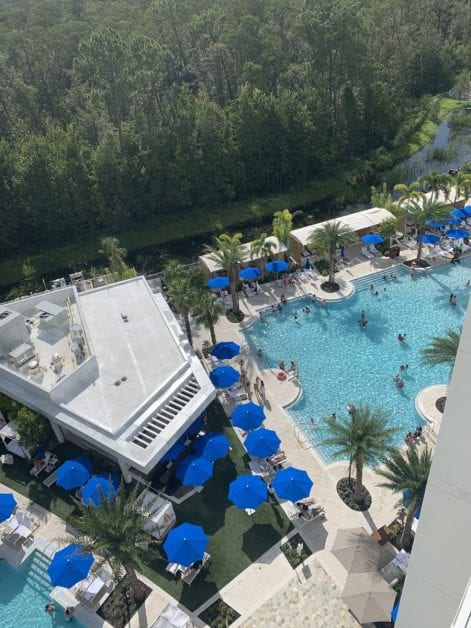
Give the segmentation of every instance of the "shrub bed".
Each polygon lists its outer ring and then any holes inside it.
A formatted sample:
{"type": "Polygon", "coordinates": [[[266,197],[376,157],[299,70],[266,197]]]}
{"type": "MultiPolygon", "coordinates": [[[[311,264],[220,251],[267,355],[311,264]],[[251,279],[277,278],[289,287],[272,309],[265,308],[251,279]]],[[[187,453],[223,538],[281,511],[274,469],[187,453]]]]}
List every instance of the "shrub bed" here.
{"type": "Polygon", "coordinates": [[[116,586],[110,595],[96,613],[115,628],[123,628],[128,625],[132,617],[137,611],[151,593],[151,589],[141,582],[142,594],[139,598],[135,597],[127,579],[123,578],[116,586]]]}
{"type": "Polygon", "coordinates": [[[225,628],[230,625],[240,617],[239,613],[221,599],[218,599],[201,613],[199,617],[203,622],[212,628],[225,628]]]}
{"type": "Polygon", "coordinates": [[[337,484],[337,493],[344,503],[351,509],[357,511],[367,511],[371,505],[372,500],[371,495],[366,487],[363,486],[361,491],[362,499],[360,502],[354,501],[354,496],[356,488],[356,480],[352,478],[349,482],[349,477],[343,477],[337,484]]]}
{"type": "Polygon", "coordinates": [[[296,534],[288,541],[282,545],[281,544],[281,549],[290,564],[294,569],[307,559],[312,553],[308,547],[305,544],[302,538],[299,534],[296,534]],[[298,554],[297,549],[299,543],[303,543],[303,548],[301,554],[298,554]]]}

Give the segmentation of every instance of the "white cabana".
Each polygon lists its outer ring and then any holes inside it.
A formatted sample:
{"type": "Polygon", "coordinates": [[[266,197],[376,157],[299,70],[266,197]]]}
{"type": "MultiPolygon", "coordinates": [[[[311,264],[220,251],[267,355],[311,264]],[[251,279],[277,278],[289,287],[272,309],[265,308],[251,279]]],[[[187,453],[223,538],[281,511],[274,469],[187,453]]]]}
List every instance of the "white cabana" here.
{"type": "Polygon", "coordinates": [[[189,616],[176,606],[171,603],[169,603],[165,608],[157,619],[152,625],[152,628],[191,628],[193,624],[189,616]]]}
{"type": "Polygon", "coordinates": [[[30,456],[28,450],[24,448],[19,444],[18,439],[18,435],[15,430],[17,430],[15,424],[11,422],[4,425],[0,430],[0,437],[6,449],[11,453],[15,455],[19,456],[23,458],[30,459],[30,456]]]}
{"type": "Polygon", "coordinates": [[[157,526],[157,529],[152,532],[152,536],[157,540],[162,541],[176,522],[176,517],[172,503],[170,501],[158,496],[150,490],[146,490],[143,499],[143,509],[152,502],[152,507],[153,514],[150,518],[152,523],[152,527],[157,526]]]}
{"type": "MultiPolygon", "coordinates": [[[[223,270],[219,263],[214,259],[212,254],[209,253],[198,257],[199,262],[208,277],[223,270]]],[[[240,245],[243,253],[243,264],[246,265],[250,263],[255,263],[260,262],[261,258],[260,255],[252,255],[251,252],[253,241],[240,245]]],[[[274,246],[270,255],[274,259],[278,259],[283,256],[287,249],[276,237],[271,236],[266,239],[266,242],[272,242],[274,246]]]]}

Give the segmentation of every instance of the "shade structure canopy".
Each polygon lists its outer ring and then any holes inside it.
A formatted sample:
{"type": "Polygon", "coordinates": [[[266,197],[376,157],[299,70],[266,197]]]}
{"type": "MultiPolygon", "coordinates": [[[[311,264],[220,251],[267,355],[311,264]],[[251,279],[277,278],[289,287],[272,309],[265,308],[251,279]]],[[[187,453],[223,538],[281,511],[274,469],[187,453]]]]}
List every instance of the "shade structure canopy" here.
{"type": "Polygon", "coordinates": [[[90,477],[92,473],[92,462],[84,456],[81,456],[74,459],[65,461],[57,470],[56,483],[64,489],[68,490],[82,486],[90,477]]]}
{"type": "Polygon", "coordinates": [[[230,285],[230,281],[228,277],[224,276],[217,276],[219,277],[214,277],[209,279],[207,283],[208,287],[211,289],[216,290],[220,290],[226,288],[230,285]]]}
{"type": "Polygon", "coordinates": [[[239,276],[240,280],[247,280],[251,281],[260,278],[261,274],[260,268],[256,267],[249,267],[240,271],[239,276]]]}
{"type": "Polygon", "coordinates": [[[377,234],[368,234],[366,235],[361,237],[362,242],[366,243],[367,244],[371,244],[375,245],[376,244],[380,244],[384,242],[384,238],[381,235],[377,234]]]}
{"type": "Polygon", "coordinates": [[[231,415],[231,417],[234,426],[246,431],[253,430],[259,428],[265,418],[265,413],[263,407],[252,402],[238,405],[231,415]]]}
{"type": "Polygon", "coordinates": [[[263,503],[267,498],[267,485],[259,476],[247,475],[241,475],[231,482],[229,486],[228,498],[239,508],[244,509],[248,508],[255,509],[263,503]]]}
{"type": "Polygon", "coordinates": [[[446,237],[453,239],[459,239],[464,238],[469,236],[468,232],[464,229],[450,229],[445,232],[446,237]]]}
{"type": "Polygon", "coordinates": [[[244,445],[250,455],[262,458],[273,455],[278,451],[281,441],[275,431],[263,428],[259,428],[249,433],[245,440],[244,445]]]}
{"type": "Polygon", "coordinates": [[[236,356],[240,353],[240,347],[237,343],[233,342],[219,342],[212,348],[211,353],[212,355],[221,360],[226,359],[230,359],[236,356]]]}
{"type": "Polygon", "coordinates": [[[393,549],[386,546],[381,546],[375,541],[370,536],[363,527],[357,527],[338,530],[331,550],[332,554],[336,557],[349,573],[358,573],[382,569],[386,565],[395,557],[395,553],[393,549]]]}
{"type": "Polygon", "coordinates": [[[354,573],[349,575],[341,597],[361,624],[373,622],[389,622],[396,596],[396,591],[376,572],[365,572],[363,573],[354,573]]]}
{"type": "Polygon", "coordinates": [[[117,494],[119,486],[120,480],[118,476],[114,474],[99,474],[91,477],[82,489],[81,494],[81,500],[84,505],[89,506],[99,506],[103,500],[112,500],[117,494]]]}
{"type": "Polygon", "coordinates": [[[175,442],[170,448],[162,457],[160,460],[162,462],[166,462],[174,460],[180,456],[184,452],[186,448],[184,442],[185,439],[181,438],[175,442]]]}
{"type": "Polygon", "coordinates": [[[440,240],[440,236],[436,234],[426,233],[422,235],[424,236],[417,235],[415,239],[419,242],[422,241],[424,245],[425,244],[435,244],[439,242],[440,240]]]}
{"type": "Polygon", "coordinates": [[[211,461],[213,461],[219,458],[226,456],[230,448],[230,445],[229,441],[225,435],[220,433],[210,432],[200,437],[194,442],[194,448],[197,455],[211,461]]]}
{"type": "Polygon", "coordinates": [[[202,527],[188,523],[184,523],[171,530],[163,546],[169,561],[176,563],[185,567],[190,565],[194,562],[202,559],[208,544],[208,539],[202,527]]]}
{"type": "Polygon", "coordinates": [[[444,223],[439,222],[432,220],[427,220],[426,223],[427,226],[438,229],[442,228],[445,226],[444,223]]]}
{"type": "Polygon", "coordinates": [[[213,471],[213,463],[205,458],[191,455],[188,456],[178,464],[176,474],[184,486],[201,486],[205,482],[212,477],[213,471]]]}
{"type": "Polygon", "coordinates": [[[458,208],[456,208],[450,211],[451,215],[455,218],[463,219],[466,218],[467,214],[462,210],[458,208]]]}
{"type": "Polygon", "coordinates": [[[12,493],[0,493],[0,522],[4,521],[10,517],[15,509],[17,505],[17,503],[12,493]]]}
{"type": "Polygon", "coordinates": [[[294,502],[305,498],[309,496],[313,483],[306,471],[298,469],[294,467],[288,467],[277,472],[272,482],[273,487],[279,497],[294,502]]]}
{"type": "Polygon", "coordinates": [[[224,366],[222,367],[218,367],[210,373],[210,377],[211,381],[216,388],[227,388],[235,384],[239,379],[240,375],[238,371],[233,368],[229,366],[224,366]]]}
{"type": "Polygon", "coordinates": [[[60,586],[70,588],[78,582],[86,578],[94,561],[93,555],[83,553],[83,546],[78,544],[70,544],[60,551],[56,552],[47,570],[53,586],[60,586]]]}
{"type": "Polygon", "coordinates": [[[289,267],[288,263],[282,260],[276,260],[278,261],[273,261],[269,262],[265,265],[265,269],[269,272],[273,273],[277,273],[286,271],[289,267]]]}

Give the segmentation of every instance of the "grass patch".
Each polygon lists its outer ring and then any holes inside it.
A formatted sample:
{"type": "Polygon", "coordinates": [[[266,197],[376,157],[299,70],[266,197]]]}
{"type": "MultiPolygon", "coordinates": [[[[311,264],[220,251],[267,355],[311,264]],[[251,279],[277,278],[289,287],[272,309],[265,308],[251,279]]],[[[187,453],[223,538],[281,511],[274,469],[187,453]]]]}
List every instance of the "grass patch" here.
{"type": "Polygon", "coordinates": [[[288,541],[282,545],[280,549],[284,554],[291,566],[295,569],[311,555],[312,553],[305,543],[300,535],[296,534],[288,541]],[[302,550],[300,554],[298,553],[297,548],[299,544],[302,544],[302,550]]]}
{"type": "Polygon", "coordinates": [[[240,614],[225,602],[221,599],[218,599],[200,614],[199,617],[203,622],[212,628],[225,628],[230,625],[240,617],[240,614]]]}

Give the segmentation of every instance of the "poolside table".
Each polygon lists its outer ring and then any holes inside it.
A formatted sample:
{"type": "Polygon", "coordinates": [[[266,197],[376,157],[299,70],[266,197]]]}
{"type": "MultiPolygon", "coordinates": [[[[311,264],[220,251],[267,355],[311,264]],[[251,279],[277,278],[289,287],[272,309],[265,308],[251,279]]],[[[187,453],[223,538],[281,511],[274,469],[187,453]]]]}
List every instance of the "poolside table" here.
{"type": "Polygon", "coordinates": [[[376,541],[381,545],[383,545],[389,541],[389,536],[391,532],[390,528],[389,528],[385,525],[384,525],[376,531],[371,534],[371,538],[376,541]]]}

